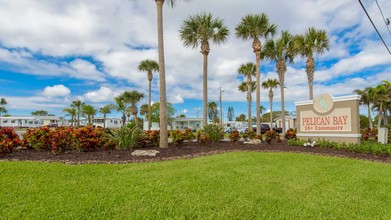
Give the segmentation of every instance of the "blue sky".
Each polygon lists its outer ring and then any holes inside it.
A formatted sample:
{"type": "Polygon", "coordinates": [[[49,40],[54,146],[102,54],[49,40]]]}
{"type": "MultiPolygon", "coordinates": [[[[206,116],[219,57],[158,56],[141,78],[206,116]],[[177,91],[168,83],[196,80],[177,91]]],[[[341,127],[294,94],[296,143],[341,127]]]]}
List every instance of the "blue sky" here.
{"type": "MultiPolygon", "coordinates": [[[[147,94],[147,85],[146,74],[137,70],[138,63],[144,59],[157,59],[156,9],[154,1],[136,0],[75,0],[63,1],[19,0],[7,1],[0,1],[0,97],[6,98],[8,102],[7,109],[11,115],[29,115],[33,111],[42,109],[63,117],[62,109],[68,107],[73,100],[79,99],[98,108],[112,102],[113,97],[126,90],[135,89],[147,94]]],[[[218,101],[218,88],[223,87],[223,110],[225,114],[228,106],[234,106],[236,116],[242,113],[247,113],[246,94],[238,92],[237,87],[241,80],[236,71],[240,64],[256,60],[251,48],[251,41],[244,41],[234,37],[234,29],[242,17],[251,13],[266,13],[272,22],[278,26],[278,33],[282,30],[287,30],[295,34],[304,33],[307,28],[312,26],[327,30],[330,40],[330,50],[321,56],[316,57],[317,66],[314,90],[315,96],[325,92],[336,96],[351,95],[353,90],[376,85],[382,80],[391,80],[391,56],[382,44],[360,6],[357,0],[295,0],[287,1],[247,0],[238,5],[236,0],[194,0],[190,3],[180,2],[175,8],[165,7],[164,12],[167,92],[168,100],[174,104],[178,114],[184,113],[190,117],[195,117],[198,107],[202,113],[202,57],[198,49],[185,48],[179,39],[178,31],[183,20],[189,16],[201,12],[211,12],[214,16],[224,19],[224,23],[231,31],[228,42],[223,45],[212,45],[209,57],[208,96],[209,101],[218,101]]],[[[298,56],[293,64],[288,65],[286,76],[286,106],[289,111],[295,111],[294,102],[308,99],[308,87],[305,72],[305,61],[298,56]]],[[[364,4],[387,44],[391,47],[391,37],[374,1],[364,0],[364,4]]],[[[269,78],[277,78],[274,62],[262,61],[262,80],[269,78]]],[[[391,2],[387,0],[377,0],[386,18],[391,17],[391,2]]],[[[153,80],[153,101],[159,101],[157,72],[153,80]]],[[[275,89],[274,110],[280,110],[280,90],[275,89]]],[[[269,104],[266,90],[262,90],[261,99],[262,105],[268,108],[269,104]]],[[[255,102],[253,102],[253,116],[255,112],[255,102]]],[[[148,102],[146,97],[140,104],[148,102]]],[[[117,117],[118,113],[114,112],[112,116],[117,117]]]]}

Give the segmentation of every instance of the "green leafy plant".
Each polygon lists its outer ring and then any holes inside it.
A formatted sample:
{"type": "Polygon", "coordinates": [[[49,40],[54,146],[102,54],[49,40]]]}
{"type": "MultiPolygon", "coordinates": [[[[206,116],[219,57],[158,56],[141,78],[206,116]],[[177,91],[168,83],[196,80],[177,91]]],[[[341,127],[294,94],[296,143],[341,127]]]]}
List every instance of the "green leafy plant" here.
{"type": "Polygon", "coordinates": [[[116,144],[116,148],[119,149],[130,149],[141,146],[145,143],[146,136],[144,132],[141,129],[137,128],[130,128],[125,126],[121,126],[123,127],[117,129],[113,129],[111,134],[110,136],[110,140],[114,142],[116,144]]]}
{"type": "Polygon", "coordinates": [[[196,135],[196,139],[197,143],[201,144],[202,145],[206,145],[209,141],[209,135],[202,130],[197,130],[196,135]]]}
{"type": "Polygon", "coordinates": [[[299,139],[295,138],[291,138],[293,139],[288,139],[287,142],[289,146],[303,146],[306,141],[304,140],[299,139]]]}
{"type": "Polygon", "coordinates": [[[212,124],[211,124],[203,127],[202,131],[206,134],[208,135],[209,139],[210,142],[215,143],[219,142],[220,140],[224,138],[224,133],[223,129],[216,125],[212,124]]]}
{"type": "Polygon", "coordinates": [[[99,128],[94,128],[90,126],[85,126],[87,127],[82,127],[78,128],[74,131],[73,136],[75,138],[75,142],[74,147],[78,150],[85,152],[93,151],[100,147],[104,146],[104,140],[103,138],[104,134],[103,129],[99,128]]]}
{"type": "Polygon", "coordinates": [[[234,131],[233,129],[229,135],[229,140],[230,138],[231,142],[235,142],[234,143],[238,141],[240,139],[240,135],[239,131],[235,130],[234,131]]]}
{"type": "Polygon", "coordinates": [[[18,135],[13,128],[7,127],[1,127],[0,130],[0,156],[3,155],[13,152],[14,148],[21,145],[22,143],[18,135]]]}

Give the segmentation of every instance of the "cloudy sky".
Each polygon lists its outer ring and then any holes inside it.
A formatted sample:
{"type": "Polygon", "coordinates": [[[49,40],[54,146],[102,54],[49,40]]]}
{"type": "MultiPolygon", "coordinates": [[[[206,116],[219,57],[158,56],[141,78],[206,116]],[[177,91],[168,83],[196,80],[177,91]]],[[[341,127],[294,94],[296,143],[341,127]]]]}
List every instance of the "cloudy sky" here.
{"type": "MultiPolygon", "coordinates": [[[[147,81],[146,74],[137,70],[137,66],[142,59],[157,59],[156,7],[154,0],[0,0],[0,97],[6,98],[8,103],[7,107],[11,115],[28,115],[33,111],[43,109],[59,116],[64,116],[62,109],[68,107],[73,100],[79,99],[98,108],[112,102],[113,97],[126,90],[138,90],[147,94],[147,81]]],[[[222,19],[231,32],[228,41],[223,45],[212,45],[209,57],[209,70],[208,85],[209,101],[218,101],[218,88],[223,87],[224,112],[229,105],[234,107],[236,116],[246,112],[246,94],[238,92],[237,86],[243,79],[238,76],[237,69],[241,64],[256,60],[251,48],[251,41],[238,40],[234,34],[235,27],[245,15],[253,13],[266,13],[272,22],[278,26],[278,33],[282,30],[287,30],[294,34],[304,33],[307,28],[312,26],[328,30],[330,42],[330,50],[316,58],[317,65],[314,90],[315,96],[322,93],[329,93],[335,96],[351,95],[353,90],[376,85],[382,80],[391,80],[391,57],[377,35],[357,0],[241,0],[194,0],[190,2],[179,2],[175,8],[164,7],[164,15],[167,94],[179,114],[184,112],[189,117],[195,117],[197,108],[202,108],[202,56],[199,49],[185,48],[179,38],[178,31],[183,21],[190,15],[202,12],[209,12],[222,19]]],[[[297,56],[294,64],[289,65],[286,75],[286,98],[288,110],[294,112],[294,101],[308,100],[308,89],[304,60],[297,56]]],[[[364,4],[387,44],[391,48],[391,36],[374,0],[363,0],[364,4]]],[[[277,78],[274,62],[262,61],[262,80],[269,78],[277,78]]],[[[391,18],[391,0],[377,0],[386,18],[391,18]]],[[[154,74],[152,101],[159,101],[158,74],[154,74]]],[[[269,104],[266,90],[261,93],[261,104],[267,108],[269,104]]],[[[277,88],[275,92],[275,110],[280,109],[280,92],[277,88]]],[[[146,97],[140,104],[147,103],[146,97]]]]}

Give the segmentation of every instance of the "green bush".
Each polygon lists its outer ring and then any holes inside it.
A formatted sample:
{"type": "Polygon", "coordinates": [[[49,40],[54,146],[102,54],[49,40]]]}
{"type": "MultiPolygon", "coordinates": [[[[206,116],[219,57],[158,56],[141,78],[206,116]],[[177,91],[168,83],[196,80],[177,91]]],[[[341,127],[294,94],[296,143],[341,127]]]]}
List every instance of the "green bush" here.
{"type": "Polygon", "coordinates": [[[131,149],[137,147],[142,146],[146,138],[145,134],[141,129],[137,128],[133,128],[125,126],[121,126],[123,127],[116,129],[112,129],[112,131],[109,138],[112,141],[116,144],[116,148],[119,149],[131,149]]]}
{"type": "Polygon", "coordinates": [[[289,146],[304,146],[304,143],[308,142],[300,139],[294,138],[292,139],[288,139],[287,142],[289,146]]]}
{"type": "Polygon", "coordinates": [[[224,138],[224,133],[223,129],[216,125],[212,124],[211,124],[203,127],[202,132],[203,130],[203,133],[208,135],[209,139],[210,142],[215,143],[219,142],[220,140],[224,138]]]}

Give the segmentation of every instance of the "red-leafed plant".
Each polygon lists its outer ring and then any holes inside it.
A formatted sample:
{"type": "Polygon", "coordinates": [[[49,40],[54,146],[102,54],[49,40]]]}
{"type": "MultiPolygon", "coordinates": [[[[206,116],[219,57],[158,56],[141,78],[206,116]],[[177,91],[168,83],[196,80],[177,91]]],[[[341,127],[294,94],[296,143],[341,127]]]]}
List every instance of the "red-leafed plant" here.
{"type": "Polygon", "coordinates": [[[147,137],[146,139],[148,142],[153,144],[154,145],[159,145],[160,137],[160,131],[158,130],[147,130],[149,131],[145,131],[147,137]]]}
{"type": "Polygon", "coordinates": [[[74,145],[76,142],[76,140],[74,136],[75,128],[71,127],[58,127],[52,131],[49,139],[50,147],[51,151],[54,153],[58,153],[63,152],[63,151],[72,149],[74,145]]]}
{"type": "Polygon", "coordinates": [[[73,134],[73,136],[76,140],[74,146],[77,149],[81,151],[87,152],[96,150],[98,148],[103,146],[104,144],[104,138],[103,140],[104,133],[102,129],[100,128],[94,128],[90,126],[85,126],[87,127],[83,127],[77,128],[73,134]]]}
{"type": "Polygon", "coordinates": [[[1,128],[0,129],[0,155],[4,155],[13,152],[14,148],[21,145],[22,143],[18,135],[13,128],[7,127],[3,127],[1,128]]]}
{"type": "Polygon", "coordinates": [[[43,127],[28,129],[26,131],[23,135],[23,140],[25,144],[28,148],[32,148],[36,150],[50,150],[50,138],[52,130],[48,127],[44,126],[46,127],[43,127]]]}

